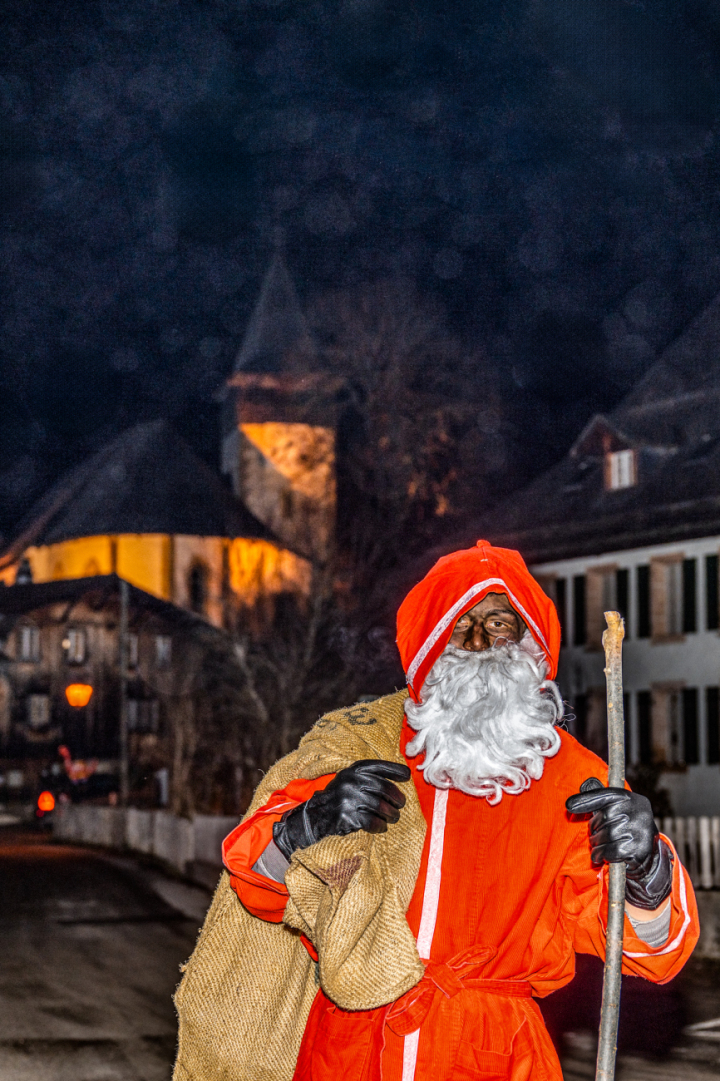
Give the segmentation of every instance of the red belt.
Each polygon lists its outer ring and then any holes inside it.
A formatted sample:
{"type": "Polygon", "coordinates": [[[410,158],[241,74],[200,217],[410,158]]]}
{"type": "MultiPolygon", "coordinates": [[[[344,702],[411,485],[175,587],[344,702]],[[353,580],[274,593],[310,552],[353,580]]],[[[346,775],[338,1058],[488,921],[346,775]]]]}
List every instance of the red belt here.
{"type": "Polygon", "coordinates": [[[436,993],[440,991],[450,999],[462,990],[477,990],[490,994],[516,998],[529,998],[532,994],[531,983],[520,980],[496,980],[479,978],[474,974],[486,965],[498,952],[492,947],[473,947],[443,963],[425,962],[425,973],[419,982],[392,1005],[386,1016],[386,1022],[393,1032],[400,1036],[406,1036],[420,1027],[429,1011],[436,993]]]}

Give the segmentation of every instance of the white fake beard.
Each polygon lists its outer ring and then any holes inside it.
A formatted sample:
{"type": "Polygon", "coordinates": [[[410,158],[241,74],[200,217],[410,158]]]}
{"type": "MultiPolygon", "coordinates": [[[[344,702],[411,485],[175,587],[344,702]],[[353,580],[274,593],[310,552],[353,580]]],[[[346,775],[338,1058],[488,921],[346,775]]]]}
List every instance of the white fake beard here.
{"type": "Polygon", "coordinates": [[[409,757],[425,751],[424,763],[419,766],[428,782],[438,788],[456,788],[468,794],[487,798],[489,805],[498,804],[504,793],[519,794],[542,777],[545,758],[555,756],[562,742],[554,725],[563,717],[563,703],[556,683],[545,679],[546,667],[543,655],[528,632],[520,644],[508,642],[481,652],[469,652],[449,645],[435,663],[424,684],[421,704],[408,700],[405,710],[409,725],[418,733],[406,747],[409,757]]]}

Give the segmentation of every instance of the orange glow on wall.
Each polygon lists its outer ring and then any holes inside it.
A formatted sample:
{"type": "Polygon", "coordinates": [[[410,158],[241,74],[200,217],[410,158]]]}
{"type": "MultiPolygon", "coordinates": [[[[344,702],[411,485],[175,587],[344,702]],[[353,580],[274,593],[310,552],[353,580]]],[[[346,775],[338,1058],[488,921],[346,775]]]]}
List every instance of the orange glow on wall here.
{"type": "Polygon", "coordinates": [[[308,561],[285,549],[280,549],[268,542],[262,540],[234,539],[229,546],[229,579],[231,589],[245,605],[252,606],[262,596],[268,596],[285,591],[308,595],[311,587],[311,567],[308,561]]]}
{"type": "Polygon", "coordinates": [[[245,436],[292,486],[322,504],[335,501],[334,469],[335,465],[335,437],[332,429],[296,423],[266,422],[242,425],[242,431],[245,436]]]}
{"type": "Polygon", "coordinates": [[[72,539],[45,546],[30,546],[24,553],[30,562],[35,582],[85,577],[90,573],[101,574],[110,574],[113,570],[112,548],[109,536],[92,536],[72,539]]]}
{"type": "Polygon", "coordinates": [[[239,483],[242,499],[253,513],[272,530],[283,543],[295,551],[324,560],[328,555],[334,529],[336,506],[335,460],[335,436],[331,428],[298,423],[262,422],[240,424],[241,437],[239,448],[239,483]]]}
{"type": "Polygon", "coordinates": [[[118,575],[137,587],[164,599],[172,600],[171,587],[168,574],[168,537],[163,534],[121,534],[116,537],[116,571],[118,575]]]}
{"type": "MultiPolygon", "coordinates": [[[[181,606],[189,607],[188,581],[192,563],[201,560],[209,568],[207,619],[218,626],[223,624],[223,570],[224,552],[228,560],[227,570],[230,588],[242,604],[251,607],[261,598],[287,591],[303,595],[310,595],[312,574],[310,562],[294,552],[265,540],[242,538],[202,537],[189,535],[123,534],[115,536],[96,536],[69,540],[46,546],[30,546],[23,553],[30,561],[34,582],[39,583],[66,578],[73,579],[95,574],[117,573],[138,588],[181,606]]],[[[0,581],[13,584],[18,564],[0,570],[0,581]]]]}
{"type": "Polygon", "coordinates": [[[37,804],[39,810],[43,812],[50,812],[54,810],[55,806],[55,799],[52,793],[48,791],[42,791],[38,797],[37,804]]]}
{"type": "Polygon", "coordinates": [[[68,686],[65,692],[68,703],[74,707],[84,707],[89,703],[94,689],[91,685],[79,683],[75,683],[68,686]]]}
{"type": "Polygon", "coordinates": [[[124,534],[116,536],[102,535],[77,538],[42,546],[31,546],[23,552],[30,562],[34,582],[86,577],[90,575],[107,575],[115,572],[140,588],[166,599],[170,599],[167,563],[168,537],[162,534],[124,534]]]}

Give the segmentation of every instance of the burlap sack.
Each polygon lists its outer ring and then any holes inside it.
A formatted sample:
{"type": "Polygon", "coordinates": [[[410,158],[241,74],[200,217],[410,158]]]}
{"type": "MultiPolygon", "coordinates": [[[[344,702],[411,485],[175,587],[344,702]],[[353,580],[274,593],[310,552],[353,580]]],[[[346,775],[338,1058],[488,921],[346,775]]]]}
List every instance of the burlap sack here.
{"type": "MultiPolygon", "coordinates": [[[[269,924],[248,914],[232,890],[224,872],[196,946],[175,997],[179,1018],[179,1046],[173,1081],[291,1081],[306,1021],[319,982],[328,996],[344,1010],[369,1009],[392,1002],[420,980],[424,970],[405,916],[417,877],[426,827],[412,780],[401,786],[407,798],[399,823],[376,837],[361,831],[344,837],[330,837],[294,855],[286,880],[290,896],[283,924],[269,924]],[[318,948],[319,966],[314,965],[298,936],[302,930],[318,948]]],[[[267,801],[271,793],[296,778],[310,778],[337,771],[360,759],[378,758],[401,762],[399,740],[407,691],[403,691],[366,705],[361,704],[325,715],[303,739],[298,749],[272,767],[257,789],[248,816],[267,801]]]]}

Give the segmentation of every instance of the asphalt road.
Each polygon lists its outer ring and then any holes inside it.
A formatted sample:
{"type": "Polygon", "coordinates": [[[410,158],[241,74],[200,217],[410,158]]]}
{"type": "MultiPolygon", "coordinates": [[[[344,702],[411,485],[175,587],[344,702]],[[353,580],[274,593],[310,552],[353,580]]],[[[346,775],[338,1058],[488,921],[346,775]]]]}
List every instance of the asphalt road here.
{"type": "MultiPolygon", "coordinates": [[[[0,1081],[169,1081],[175,1046],[176,1026],[171,996],[179,978],[179,967],[191,952],[210,894],[135,863],[79,847],[55,845],[46,835],[0,827],[0,1081]]],[[[704,1081],[720,1077],[720,1021],[705,1040],[687,1035],[687,1025],[720,1019],[720,965],[691,961],[679,978],[663,989],[638,980],[624,981],[618,1081],[704,1081]]],[[[572,985],[542,1003],[551,1032],[563,1049],[564,1081],[591,1081],[594,1076],[594,1039],[602,970],[589,959],[580,959],[578,975],[572,985]]]]}
{"type": "Polygon", "coordinates": [[[176,1026],[171,996],[179,978],[179,967],[192,950],[199,923],[165,901],[133,869],[133,863],[114,862],[88,850],[50,844],[47,837],[5,829],[0,832],[0,1079],[7,1081],[168,1081],[174,1054],[176,1026]]]}

